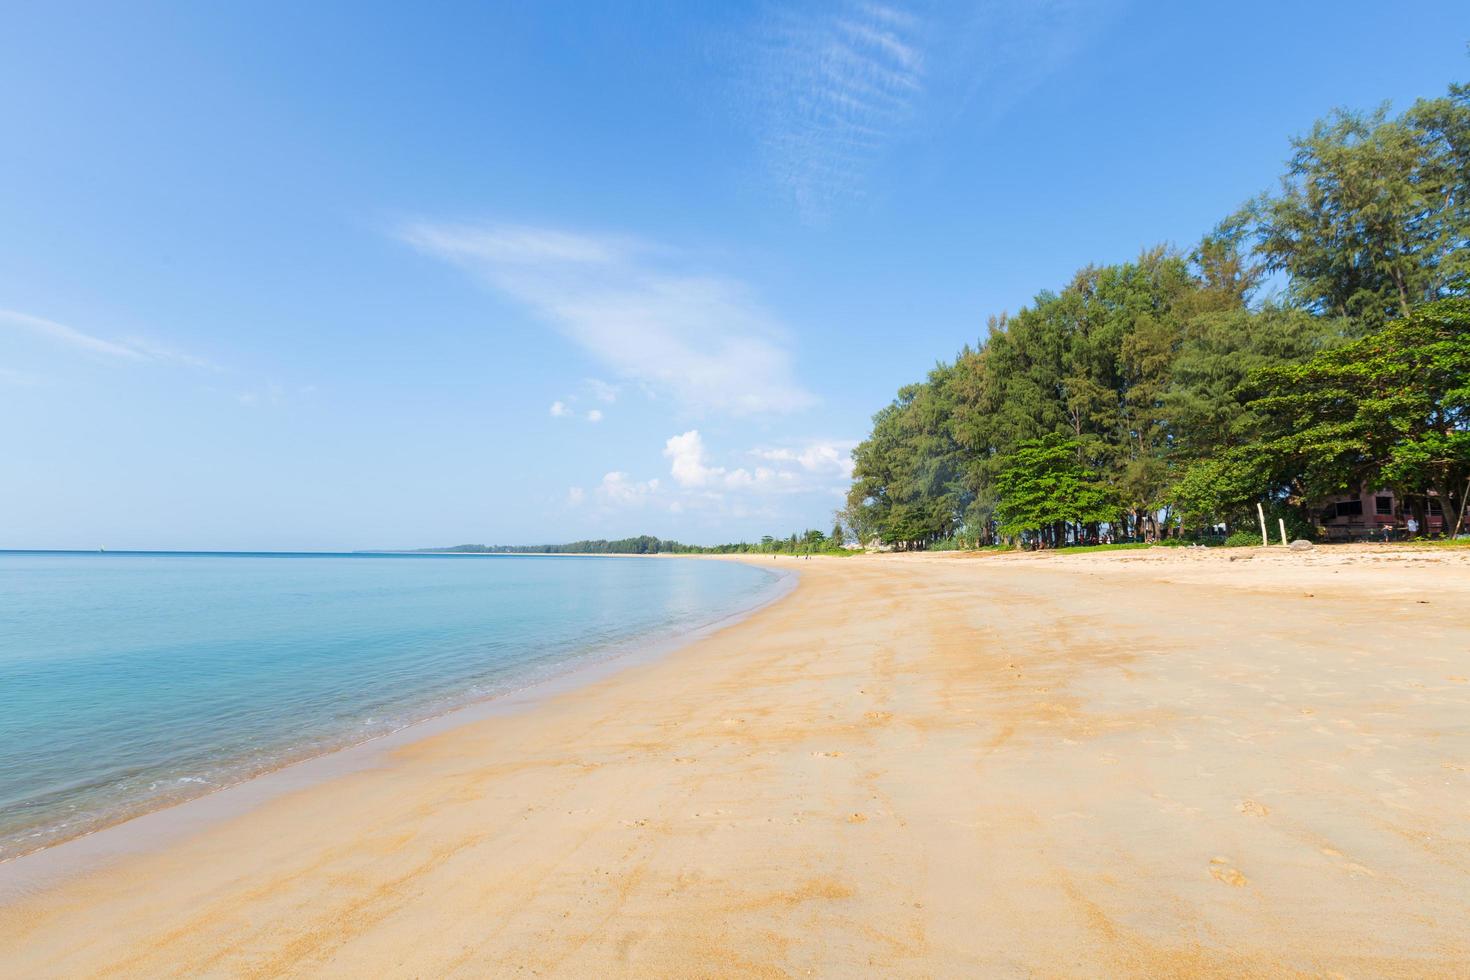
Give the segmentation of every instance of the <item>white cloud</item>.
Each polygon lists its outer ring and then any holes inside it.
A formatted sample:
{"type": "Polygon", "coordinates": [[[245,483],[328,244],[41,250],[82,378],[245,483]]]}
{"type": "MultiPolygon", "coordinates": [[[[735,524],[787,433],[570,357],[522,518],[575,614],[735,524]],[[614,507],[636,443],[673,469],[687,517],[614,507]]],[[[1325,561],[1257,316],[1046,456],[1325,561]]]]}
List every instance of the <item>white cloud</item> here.
{"type": "Polygon", "coordinates": [[[607,503],[622,506],[645,503],[658,494],[660,484],[657,478],[641,482],[632,480],[626,472],[615,471],[605,474],[596,490],[600,499],[607,503]]]}
{"type": "Polygon", "coordinates": [[[697,487],[704,486],[714,474],[705,463],[703,443],[700,434],[697,430],[691,430],[682,434],[671,437],[666,441],[664,455],[671,460],[671,474],[676,483],[685,487],[697,487]]]}
{"type": "Polygon", "coordinates": [[[573,414],[572,410],[565,405],[562,401],[558,400],[552,403],[549,410],[551,417],[557,418],[568,417],[573,414]]]}
{"type": "Polygon", "coordinates": [[[819,474],[825,473],[850,478],[852,470],[851,452],[857,443],[849,440],[812,441],[799,448],[754,449],[751,455],[773,462],[793,463],[808,473],[819,474]]]}
{"type": "Polygon", "coordinates": [[[173,362],[192,367],[219,370],[217,366],[206,360],[135,336],[122,341],[107,340],[58,322],[13,310],[0,309],[0,322],[32,333],[81,351],[124,360],[143,362],[173,362]]]}
{"type": "Polygon", "coordinates": [[[591,423],[597,423],[603,420],[604,416],[602,411],[594,408],[587,411],[586,416],[586,420],[591,423]]]}
{"type": "Polygon", "coordinates": [[[915,15],[900,7],[869,2],[850,2],[833,11],[781,11],[761,23],[758,56],[753,59],[747,94],[754,100],[761,141],[768,166],[809,218],[822,215],[835,198],[859,193],[875,158],[901,134],[913,116],[915,103],[924,90],[926,57],[920,41],[926,27],[915,15]]]}
{"type": "Polygon", "coordinates": [[[569,505],[575,507],[579,506],[584,502],[586,494],[582,487],[570,487],[567,493],[567,501],[569,505]]]}
{"type": "Polygon", "coordinates": [[[670,479],[665,483],[656,478],[638,482],[625,471],[608,472],[592,493],[584,495],[577,487],[568,492],[568,506],[576,507],[589,498],[600,511],[653,508],[671,514],[702,513],[723,519],[777,521],[791,520],[790,511],[796,507],[810,516],[794,518],[797,522],[828,511],[841,500],[847,489],[847,468],[839,459],[853,443],[840,440],[811,440],[795,448],[767,448],[747,450],[737,455],[762,459],[761,464],[749,467],[728,467],[713,460],[700,430],[692,429],[666,439],[662,454],[668,462],[670,479]]]}
{"type": "Polygon", "coordinates": [[[625,237],[582,235],[546,229],[503,226],[463,226],[420,223],[403,230],[403,239],[424,252],[471,270],[496,290],[529,308],[622,377],[671,393],[692,409],[736,415],[794,411],[811,405],[815,398],[795,380],[787,336],[778,323],[758,306],[740,283],[721,277],[669,268],[669,255],[625,237]]]}
{"type": "Polygon", "coordinates": [[[727,489],[749,489],[766,482],[775,475],[773,471],[761,467],[754,475],[742,468],[732,470],[708,465],[703,440],[698,430],[691,430],[667,439],[663,455],[670,460],[672,478],[678,486],[688,489],[705,489],[716,491],[727,489]]]}
{"type": "Polygon", "coordinates": [[[666,440],[663,454],[670,462],[670,474],[675,485],[685,491],[696,492],[706,497],[717,498],[728,492],[755,494],[814,492],[838,487],[850,477],[851,467],[843,458],[854,443],[846,441],[811,442],[801,449],[758,449],[748,453],[772,464],[747,469],[743,467],[731,468],[711,464],[702,436],[698,430],[690,430],[666,440]]]}

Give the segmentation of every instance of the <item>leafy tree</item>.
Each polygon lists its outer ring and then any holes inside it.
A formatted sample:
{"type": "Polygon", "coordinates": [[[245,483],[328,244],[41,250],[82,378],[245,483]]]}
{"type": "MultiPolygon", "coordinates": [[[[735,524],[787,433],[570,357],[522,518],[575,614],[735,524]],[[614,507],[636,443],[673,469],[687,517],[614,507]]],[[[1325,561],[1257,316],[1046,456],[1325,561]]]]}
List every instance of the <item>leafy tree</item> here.
{"type": "Polygon", "coordinates": [[[854,481],[843,515],[861,541],[880,539],[903,549],[943,540],[988,542],[1019,528],[1056,542],[1079,520],[1078,533],[1150,538],[1184,525],[1252,522],[1257,501],[1296,527],[1306,527],[1304,502],[1366,482],[1390,483],[1421,506],[1431,490],[1448,503],[1464,482],[1464,413],[1447,378],[1461,368],[1450,330],[1458,308],[1433,304],[1470,292],[1470,87],[1455,86],[1445,98],[1420,101],[1398,118],[1338,112],[1298,141],[1279,195],[1262,198],[1221,222],[1187,256],[1165,248],[1147,249],[1133,262],[1083,268],[1059,291],[1043,291],[1017,313],[992,317],[985,337],[911,386],[875,416],[871,435],[854,450],[854,481]],[[1047,512],[1038,493],[1048,479],[1070,495],[1068,517],[1047,512]],[[1381,331],[1391,335],[1382,350],[1352,343],[1381,331]],[[1285,293],[1260,302],[1257,295],[1266,283],[1284,283],[1285,293]],[[1059,469],[1056,440],[1069,447],[1068,469],[1059,469]],[[1440,325],[1431,339],[1421,313],[1440,325]]]}
{"type": "Polygon", "coordinates": [[[858,531],[869,526],[883,542],[905,548],[918,547],[950,533],[964,504],[959,449],[949,431],[954,408],[950,379],[953,367],[940,364],[925,383],[904,387],[895,401],[875,415],[872,434],[854,449],[854,482],[848,496],[849,523],[858,531]]]}
{"type": "Polygon", "coordinates": [[[1241,387],[1252,371],[1270,366],[1301,361],[1329,345],[1334,337],[1323,321],[1304,312],[1269,305],[1255,312],[1244,308],[1201,314],[1188,321],[1161,405],[1171,448],[1181,462],[1210,458],[1251,441],[1260,427],[1260,418],[1249,409],[1241,396],[1241,387]]]}
{"type": "Polygon", "coordinates": [[[1281,484],[1292,480],[1304,495],[1324,495],[1382,482],[1421,505],[1431,491],[1451,507],[1470,472],[1470,300],[1455,299],[1432,303],[1358,341],[1319,353],[1302,364],[1260,369],[1247,382],[1256,394],[1249,407],[1271,420],[1264,438],[1238,455],[1281,484]]]}
{"type": "Polygon", "coordinates": [[[996,511],[1002,533],[1009,534],[1044,531],[1054,546],[1063,543],[1064,525],[1108,521],[1116,516],[1118,508],[1117,498],[1101,481],[1098,474],[1084,467],[1078,460],[1079,443],[1052,434],[1042,438],[1021,443],[1000,465],[996,480],[1001,499],[996,511]]]}
{"type": "Polygon", "coordinates": [[[1250,460],[1240,458],[1237,452],[1222,457],[1202,459],[1190,465],[1168,492],[1168,500],[1177,510],[1178,518],[1184,527],[1196,530],[1221,523],[1231,526],[1249,523],[1252,519],[1251,508],[1255,502],[1267,498],[1270,489],[1269,482],[1250,460]]]}
{"type": "Polygon", "coordinates": [[[1316,124],[1308,135],[1293,140],[1293,152],[1280,194],[1249,206],[1256,219],[1259,249],[1268,269],[1290,276],[1290,295],[1318,314],[1347,318],[1358,331],[1371,330],[1421,304],[1466,290],[1470,272],[1470,183],[1470,86],[1453,86],[1445,98],[1419,101],[1399,118],[1389,119],[1385,107],[1367,115],[1340,110],[1316,124]]]}

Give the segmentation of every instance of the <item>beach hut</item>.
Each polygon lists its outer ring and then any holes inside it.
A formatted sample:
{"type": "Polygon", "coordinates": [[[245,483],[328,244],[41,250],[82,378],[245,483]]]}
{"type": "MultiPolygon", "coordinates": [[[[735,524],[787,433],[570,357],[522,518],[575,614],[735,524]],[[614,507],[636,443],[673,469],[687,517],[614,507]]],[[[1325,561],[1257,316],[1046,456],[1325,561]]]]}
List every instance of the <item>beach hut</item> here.
{"type": "MultiPolygon", "coordinates": [[[[1394,540],[1410,536],[1409,521],[1416,518],[1412,509],[1391,490],[1365,488],[1356,493],[1337,495],[1321,499],[1312,508],[1325,540],[1332,541],[1373,540],[1394,540]]],[[[1437,495],[1430,493],[1426,498],[1422,517],[1416,519],[1418,535],[1437,535],[1446,531],[1443,509],[1437,495]]]]}

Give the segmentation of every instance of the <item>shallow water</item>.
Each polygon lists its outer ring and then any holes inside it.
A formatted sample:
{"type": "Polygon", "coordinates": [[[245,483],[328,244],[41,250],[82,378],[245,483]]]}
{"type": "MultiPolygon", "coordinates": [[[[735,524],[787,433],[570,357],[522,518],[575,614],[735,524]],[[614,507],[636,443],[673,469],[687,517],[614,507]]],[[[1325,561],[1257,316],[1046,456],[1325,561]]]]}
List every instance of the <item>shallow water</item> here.
{"type": "Polygon", "coordinates": [[[748,607],[773,588],[776,575],[736,563],[596,557],[365,555],[72,554],[0,552],[0,860],[323,751],[385,733],[460,705],[525,687],[638,638],[669,637],[748,607]]]}

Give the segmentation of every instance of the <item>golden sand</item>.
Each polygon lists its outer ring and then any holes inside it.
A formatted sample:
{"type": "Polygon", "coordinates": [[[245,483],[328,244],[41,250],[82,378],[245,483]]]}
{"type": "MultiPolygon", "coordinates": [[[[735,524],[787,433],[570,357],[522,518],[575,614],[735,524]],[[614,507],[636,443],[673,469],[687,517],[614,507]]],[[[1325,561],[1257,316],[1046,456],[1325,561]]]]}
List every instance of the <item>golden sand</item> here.
{"type": "Polygon", "coordinates": [[[326,781],[0,908],[0,972],[8,976],[330,975],[349,976],[774,976],[1465,975],[1470,963],[1470,564],[1463,553],[1398,550],[1183,552],[1158,550],[1061,557],[881,556],[779,563],[802,574],[795,593],[749,619],[661,660],[555,697],[529,711],[474,722],[394,751],[382,766],[326,781]]]}

